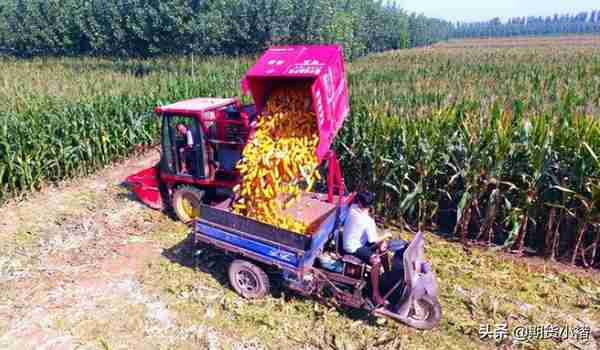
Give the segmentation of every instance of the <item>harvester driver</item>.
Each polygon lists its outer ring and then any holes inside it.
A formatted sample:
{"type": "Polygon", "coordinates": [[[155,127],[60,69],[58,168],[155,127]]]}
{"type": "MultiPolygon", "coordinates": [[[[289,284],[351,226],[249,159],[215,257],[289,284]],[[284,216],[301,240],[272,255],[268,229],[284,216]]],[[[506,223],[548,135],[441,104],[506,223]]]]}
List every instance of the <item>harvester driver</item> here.
{"type": "Polygon", "coordinates": [[[185,151],[192,149],[194,145],[193,133],[188,127],[180,123],[175,126],[177,130],[181,136],[185,138],[185,144],[179,148],[179,152],[181,161],[181,169],[182,173],[188,173],[188,168],[187,164],[192,162],[188,158],[189,152],[185,151]]]}
{"type": "Polygon", "coordinates": [[[380,253],[385,250],[384,244],[387,239],[391,238],[391,234],[387,233],[381,236],[377,235],[375,221],[369,214],[374,202],[374,193],[364,191],[356,194],[348,216],[344,225],[343,238],[343,248],[346,253],[351,254],[361,259],[362,261],[371,265],[371,283],[373,291],[373,301],[379,305],[383,305],[384,301],[379,290],[379,281],[381,265],[380,253]]]}

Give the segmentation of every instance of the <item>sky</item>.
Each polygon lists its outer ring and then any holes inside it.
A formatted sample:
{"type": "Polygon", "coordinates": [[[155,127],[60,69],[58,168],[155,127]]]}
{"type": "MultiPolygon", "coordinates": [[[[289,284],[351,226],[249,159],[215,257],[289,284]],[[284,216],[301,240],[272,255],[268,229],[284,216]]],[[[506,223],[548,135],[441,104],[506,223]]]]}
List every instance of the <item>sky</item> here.
{"type": "Polygon", "coordinates": [[[511,17],[524,16],[543,16],[552,15],[556,13],[576,13],[582,11],[590,11],[593,9],[600,9],[600,1],[596,0],[491,0],[398,0],[396,1],[404,9],[409,12],[423,13],[428,17],[433,17],[453,21],[471,21],[488,20],[495,17],[499,17],[504,20],[511,17]]]}

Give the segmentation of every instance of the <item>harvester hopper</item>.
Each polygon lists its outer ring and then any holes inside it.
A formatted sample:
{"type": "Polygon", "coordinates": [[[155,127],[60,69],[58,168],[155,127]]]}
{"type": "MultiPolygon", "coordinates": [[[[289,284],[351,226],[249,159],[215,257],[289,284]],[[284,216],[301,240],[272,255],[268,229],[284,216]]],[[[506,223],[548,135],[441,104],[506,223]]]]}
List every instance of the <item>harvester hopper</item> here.
{"type": "Polygon", "coordinates": [[[270,92],[275,86],[302,80],[309,82],[312,96],[312,105],[316,114],[320,137],[320,142],[316,151],[318,158],[323,161],[327,156],[332,143],[344,120],[349,112],[348,92],[343,60],[343,52],[340,45],[306,45],[302,46],[294,46],[272,47],[266,51],[246,74],[241,83],[243,92],[252,94],[257,110],[262,111],[270,92]]]}

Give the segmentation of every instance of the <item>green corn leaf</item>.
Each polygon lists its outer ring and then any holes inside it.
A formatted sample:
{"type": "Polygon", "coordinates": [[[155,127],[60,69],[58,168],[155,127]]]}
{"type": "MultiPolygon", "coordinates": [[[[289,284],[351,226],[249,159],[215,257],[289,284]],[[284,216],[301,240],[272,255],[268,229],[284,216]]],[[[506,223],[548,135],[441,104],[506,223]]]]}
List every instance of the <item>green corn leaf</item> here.
{"type": "Polygon", "coordinates": [[[403,194],[402,193],[398,188],[397,186],[391,183],[387,182],[383,182],[382,184],[383,186],[392,190],[399,195],[403,194]]]}
{"type": "Polygon", "coordinates": [[[559,191],[570,194],[575,194],[576,192],[564,187],[556,185],[552,186],[550,188],[559,190],[559,191]]]}
{"type": "Polygon", "coordinates": [[[403,200],[400,205],[400,212],[404,213],[415,206],[417,202],[418,198],[418,197],[423,191],[422,183],[420,180],[416,185],[412,192],[407,195],[403,200]]]}

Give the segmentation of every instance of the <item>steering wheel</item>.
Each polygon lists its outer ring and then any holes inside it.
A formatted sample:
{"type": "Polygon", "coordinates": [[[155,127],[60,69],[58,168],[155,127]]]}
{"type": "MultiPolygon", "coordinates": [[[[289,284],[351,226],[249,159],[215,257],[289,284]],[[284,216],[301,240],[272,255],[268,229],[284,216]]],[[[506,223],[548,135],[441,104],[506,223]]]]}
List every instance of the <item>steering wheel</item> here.
{"type": "Polygon", "coordinates": [[[384,231],[384,236],[386,236],[383,240],[378,243],[379,252],[382,253],[384,253],[388,251],[389,245],[389,240],[392,239],[391,234],[388,230],[384,231]]]}

